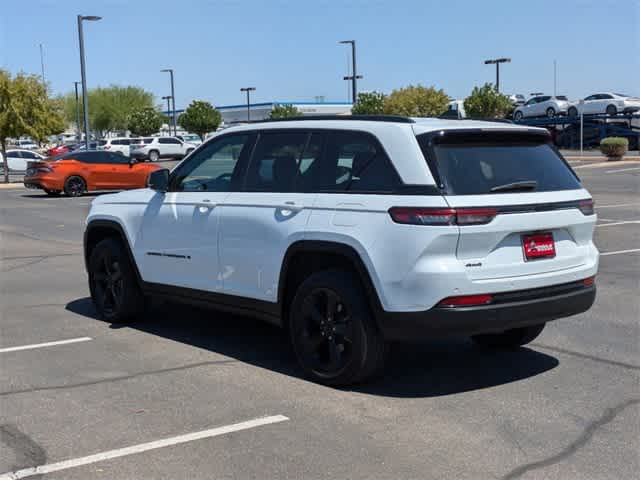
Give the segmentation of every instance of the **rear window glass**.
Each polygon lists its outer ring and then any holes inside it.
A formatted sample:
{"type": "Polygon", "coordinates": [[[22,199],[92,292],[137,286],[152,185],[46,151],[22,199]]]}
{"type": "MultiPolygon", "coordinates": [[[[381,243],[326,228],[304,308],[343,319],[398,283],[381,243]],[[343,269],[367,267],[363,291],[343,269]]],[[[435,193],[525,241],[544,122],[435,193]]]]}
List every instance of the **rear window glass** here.
{"type": "Polygon", "coordinates": [[[568,100],[566,96],[556,96],[556,99],[564,101],[567,101],[568,100]]]}
{"type": "Polygon", "coordinates": [[[571,190],[581,188],[580,182],[560,156],[541,136],[509,135],[465,134],[441,137],[439,142],[430,142],[428,135],[419,137],[420,143],[435,178],[448,195],[468,195],[571,190]]]}

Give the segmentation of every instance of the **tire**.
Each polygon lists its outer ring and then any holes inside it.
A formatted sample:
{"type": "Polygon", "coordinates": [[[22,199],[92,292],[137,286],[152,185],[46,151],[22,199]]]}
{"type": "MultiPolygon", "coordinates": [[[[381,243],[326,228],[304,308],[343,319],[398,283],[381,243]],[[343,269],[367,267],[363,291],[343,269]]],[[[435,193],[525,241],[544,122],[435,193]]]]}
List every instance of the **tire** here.
{"type": "Polygon", "coordinates": [[[540,335],[546,324],[542,323],[535,325],[511,329],[500,333],[484,334],[476,335],[471,337],[474,343],[484,347],[502,349],[513,349],[531,342],[540,335]]]}
{"type": "Polygon", "coordinates": [[[521,111],[516,111],[513,116],[513,117],[515,121],[519,121],[522,120],[523,116],[523,112],[521,111]]]}
{"type": "Polygon", "coordinates": [[[341,386],[361,382],[371,378],[383,369],[387,348],[382,336],[373,319],[359,280],[352,273],[342,270],[327,270],[312,274],[299,286],[291,304],[289,319],[289,329],[292,345],[301,368],[308,377],[319,383],[332,386],[341,386]]]}
{"type": "Polygon", "coordinates": [[[100,318],[113,323],[122,323],[131,321],[144,310],[144,298],[138,284],[134,269],[122,244],[118,239],[108,238],[99,242],[92,250],[89,258],[88,267],[89,286],[92,300],[100,318]]]}
{"type": "Polygon", "coordinates": [[[44,189],[44,192],[49,196],[56,197],[60,195],[61,193],[61,191],[57,190],[52,190],[44,189]]]}
{"type": "Polygon", "coordinates": [[[546,115],[548,118],[552,118],[556,116],[556,113],[554,108],[553,107],[549,107],[546,111],[546,115]]]}
{"type": "Polygon", "coordinates": [[[152,162],[157,162],[159,159],[159,152],[156,150],[151,150],[149,153],[149,160],[152,162]]]}
{"type": "Polygon", "coordinates": [[[67,196],[73,197],[77,197],[82,196],[86,189],[86,183],[82,177],[78,176],[70,176],[65,180],[64,187],[64,191],[67,196]]]}
{"type": "Polygon", "coordinates": [[[617,109],[615,105],[608,105],[605,110],[606,114],[611,115],[616,115],[617,113],[617,109]]]}
{"type": "Polygon", "coordinates": [[[576,107],[570,107],[568,110],[568,116],[571,117],[577,117],[578,115],[578,111],[576,107]]]}

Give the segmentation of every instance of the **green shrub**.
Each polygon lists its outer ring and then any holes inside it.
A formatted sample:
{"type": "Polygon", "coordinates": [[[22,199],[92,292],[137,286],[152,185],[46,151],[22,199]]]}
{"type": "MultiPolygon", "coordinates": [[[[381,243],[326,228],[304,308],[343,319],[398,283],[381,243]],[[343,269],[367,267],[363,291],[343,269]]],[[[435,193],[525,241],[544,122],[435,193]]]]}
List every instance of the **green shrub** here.
{"type": "Polygon", "coordinates": [[[600,147],[601,152],[610,159],[619,159],[627,153],[629,144],[628,139],[623,137],[608,137],[601,140],[600,147]]]}

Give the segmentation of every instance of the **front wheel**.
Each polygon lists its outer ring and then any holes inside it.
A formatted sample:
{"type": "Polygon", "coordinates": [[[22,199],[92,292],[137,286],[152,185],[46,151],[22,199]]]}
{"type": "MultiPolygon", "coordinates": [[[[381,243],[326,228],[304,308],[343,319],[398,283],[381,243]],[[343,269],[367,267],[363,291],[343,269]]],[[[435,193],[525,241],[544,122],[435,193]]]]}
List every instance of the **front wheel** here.
{"type": "Polygon", "coordinates": [[[132,320],[137,314],[141,313],[144,307],[144,299],[137,282],[134,269],[121,242],[114,238],[108,238],[101,241],[95,246],[90,255],[88,272],[91,297],[98,313],[104,320],[114,323],[120,323],[132,320]]]}
{"type": "Polygon", "coordinates": [[[535,325],[511,329],[500,333],[484,334],[475,335],[471,337],[473,342],[484,347],[502,349],[513,349],[531,342],[541,334],[546,324],[542,323],[535,325]]]}
{"type": "Polygon", "coordinates": [[[616,115],[617,113],[617,109],[615,105],[608,105],[606,108],[606,114],[611,115],[616,115]]]}
{"type": "Polygon", "coordinates": [[[149,160],[152,162],[157,162],[159,159],[159,152],[155,150],[153,150],[149,152],[149,160]]]}
{"type": "Polygon", "coordinates": [[[523,115],[522,111],[516,111],[514,114],[514,119],[515,121],[519,121],[522,120],[523,116],[523,115]]]}
{"type": "Polygon", "coordinates": [[[290,308],[290,334],[294,350],[299,363],[306,375],[316,382],[334,386],[346,385],[363,381],[370,378],[382,370],[386,353],[386,344],[373,319],[362,288],[358,279],[348,271],[338,270],[328,270],[312,274],[299,286],[290,308]]]}
{"type": "Polygon", "coordinates": [[[568,116],[574,118],[578,116],[578,112],[577,108],[573,107],[570,107],[568,110],[568,116]]]}

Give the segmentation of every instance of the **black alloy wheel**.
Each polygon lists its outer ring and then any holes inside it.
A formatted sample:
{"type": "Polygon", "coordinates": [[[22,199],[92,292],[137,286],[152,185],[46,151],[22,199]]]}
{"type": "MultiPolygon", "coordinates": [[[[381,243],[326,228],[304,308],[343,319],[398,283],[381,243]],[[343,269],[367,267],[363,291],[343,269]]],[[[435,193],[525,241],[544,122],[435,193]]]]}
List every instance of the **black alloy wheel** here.
{"type": "Polygon", "coordinates": [[[363,381],[372,377],[382,370],[387,351],[384,339],[372,316],[362,287],[357,277],[349,271],[337,270],[328,270],[313,273],[299,286],[289,309],[289,323],[291,339],[298,361],[307,376],[317,382],[334,386],[346,385],[363,381]]]}
{"type": "Polygon", "coordinates": [[[70,176],[65,182],[64,186],[64,190],[65,194],[71,197],[76,197],[80,196],[85,192],[86,188],[86,184],[82,177],[76,176],[70,176]]]}
{"type": "Polygon", "coordinates": [[[131,320],[133,316],[141,312],[144,307],[144,298],[139,288],[133,268],[121,243],[116,238],[108,238],[98,243],[91,252],[89,263],[89,285],[92,299],[98,313],[105,320],[116,323],[131,320]]]}

